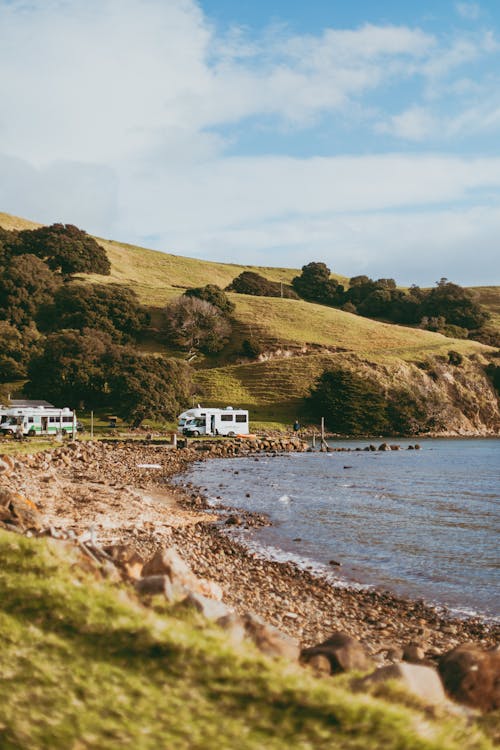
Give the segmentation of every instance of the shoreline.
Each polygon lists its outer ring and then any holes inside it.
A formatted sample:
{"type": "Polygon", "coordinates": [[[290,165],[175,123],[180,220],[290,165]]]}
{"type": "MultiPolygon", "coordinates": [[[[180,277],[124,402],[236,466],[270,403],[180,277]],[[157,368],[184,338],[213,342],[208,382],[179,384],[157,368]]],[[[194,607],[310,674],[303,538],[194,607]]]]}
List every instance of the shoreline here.
{"type": "MultiPolygon", "coordinates": [[[[280,582],[280,589],[283,605],[288,604],[289,608],[285,615],[272,611],[266,606],[265,619],[300,640],[303,645],[310,645],[327,637],[333,628],[342,629],[360,640],[372,655],[390,651],[391,647],[403,647],[410,644],[419,644],[431,660],[446,650],[466,641],[475,641],[486,647],[497,645],[500,639],[500,618],[464,613],[460,615],[444,605],[430,603],[421,598],[413,599],[373,585],[351,582],[347,578],[331,580],[326,573],[306,569],[293,560],[277,560],[265,554],[265,545],[257,551],[232,536],[222,519],[238,513],[250,529],[262,526],[260,514],[227,505],[211,506],[198,486],[181,486],[181,504],[189,509],[211,510],[218,520],[193,535],[189,542],[207,535],[215,548],[237,558],[238,565],[249,567],[256,578],[271,576],[280,582]],[[298,597],[311,598],[311,591],[317,611],[306,613],[299,603],[294,605],[298,597]]],[[[200,574],[209,575],[213,567],[198,562],[200,574]]],[[[241,604],[238,594],[230,604],[241,604]]],[[[193,555],[191,564],[196,568],[196,556],[193,555]]],[[[245,600],[252,606],[253,596],[245,600]]],[[[179,485],[173,484],[173,489],[179,492],[179,485]]]]}
{"type": "Polygon", "coordinates": [[[411,643],[422,649],[426,659],[431,661],[460,643],[474,641],[484,648],[495,646],[500,641],[500,624],[490,623],[479,617],[459,618],[418,600],[409,600],[386,591],[338,587],[292,563],[265,560],[225,533],[207,510],[204,500],[196,490],[186,491],[174,484],[173,478],[182,475],[191,463],[208,458],[193,449],[169,450],[156,446],[112,446],[96,443],[74,443],[51,452],[18,458],[11,486],[36,502],[51,536],[68,539],[67,534],[95,533],[101,545],[122,545],[133,549],[146,560],[160,547],[175,546],[198,576],[216,581],[222,588],[225,603],[239,612],[253,611],[271,624],[299,640],[303,647],[313,645],[340,629],[364,643],[368,651],[382,662],[411,643]],[[160,466],[157,470],[140,468],[143,464],[160,466]]]}

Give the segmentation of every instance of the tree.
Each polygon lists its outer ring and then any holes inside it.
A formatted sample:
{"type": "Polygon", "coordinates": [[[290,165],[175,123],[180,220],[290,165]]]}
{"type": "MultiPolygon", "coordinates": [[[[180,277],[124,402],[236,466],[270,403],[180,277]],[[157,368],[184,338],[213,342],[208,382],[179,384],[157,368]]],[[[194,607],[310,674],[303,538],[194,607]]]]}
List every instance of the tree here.
{"type": "Polygon", "coordinates": [[[170,304],[165,308],[166,328],[167,337],[174,345],[187,350],[195,349],[207,353],[219,352],[226,344],[232,328],[226,318],[217,307],[204,300],[193,297],[182,296],[170,304]]]}
{"type": "Polygon", "coordinates": [[[66,225],[58,223],[50,226],[41,227],[34,230],[24,230],[19,233],[20,248],[19,252],[32,254],[46,261],[51,270],[60,272],[64,277],[77,273],[93,273],[105,275],[109,275],[111,266],[103,247],[84,231],[71,224],[66,225]]]}
{"type": "Polygon", "coordinates": [[[330,277],[331,271],[323,262],[312,262],[303,266],[301,275],[296,277],[292,281],[292,285],[296,293],[305,300],[314,301],[330,305],[342,304],[343,286],[330,277]]]}
{"type": "Polygon", "coordinates": [[[226,289],[229,291],[256,296],[277,297],[286,297],[284,298],[298,299],[298,295],[295,292],[289,285],[269,280],[257,273],[248,271],[244,271],[240,275],[236,277],[226,289]]]}
{"type": "Polygon", "coordinates": [[[47,337],[42,353],[31,361],[28,373],[29,381],[24,388],[28,396],[48,399],[61,406],[77,407],[83,404],[93,408],[106,407],[138,426],[144,418],[174,418],[189,401],[192,390],[191,370],[186,363],[176,360],[169,360],[151,355],[143,356],[130,347],[114,344],[109,334],[96,330],[86,329],[82,331],[68,330],[51,334],[47,337]]]}
{"type": "Polygon", "coordinates": [[[109,397],[109,389],[107,381],[109,373],[109,360],[113,360],[115,354],[111,336],[101,331],[89,329],[83,331],[67,330],[50,334],[46,339],[42,352],[31,360],[28,370],[29,380],[24,389],[29,397],[42,398],[63,406],[77,407],[82,403],[88,403],[95,407],[108,405],[109,397]],[[105,357],[108,357],[107,367],[104,366],[105,357]]]}
{"type": "Polygon", "coordinates": [[[42,330],[49,331],[68,329],[82,330],[86,328],[98,329],[111,335],[115,341],[126,341],[137,335],[147,322],[148,316],[140,304],[134,291],[126,287],[115,284],[104,285],[92,284],[66,283],[58,289],[52,302],[41,309],[37,319],[42,330]]]}
{"type": "Polygon", "coordinates": [[[387,428],[386,405],[385,397],[378,385],[353,372],[339,368],[325,371],[317,380],[312,388],[308,401],[313,412],[316,417],[324,416],[327,427],[334,432],[345,434],[364,434],[378,432],[382,432],[387,428]]]}
{"type": "Polygon", "coordinates": [[[188,403],[193,390],[191,368],[183,361],[152,356],[142,356],[129,347],[120,347],[116,360],[111,368],[108,382],[110,390],[110,399],[117,414],[130,422],[135,426],[139,426],[144,419],[174,419],[188,403]]]}
{"type": "Polygon", "coordinates": [[[29,326],[22,329],[16,327],[5,321],[0,321],[0,382],[7,382],[20,379],[25,378],[27,374],[27,368],[30,358],[36,352],[41,338],[35,326],[29,326]]]}
{"type": "Polygon", "coordinates": [[[40,307],[52,300],[54,293],[60,282],[43,261],[33,255],[25,254],[13,257],[6,263],[0,274],[0,318],[18,326],[27,326],[34,320],[40,307]]]}
{"type": "Polygon", "coordinates": [[[427,293],[422,303],[421,315],[434,318],[443,317],[448,325],[453,325],[468,329],[479,329],[490,318],[489,314],[481,308],[479,304],[475,302],[473,295],[470,291],[443,278],[437,284],[434,288],[427,293]]]}
{"type": "Polygon", "coordinates": [[[235,304],[231,302],[224,291],[219,286],[211,284],[205,285],[207,286],[188,289],[183,295],[187,297],[194,297],[208,302],[219,309],[224,315],[228,316],[235,310],[235,304]]]}

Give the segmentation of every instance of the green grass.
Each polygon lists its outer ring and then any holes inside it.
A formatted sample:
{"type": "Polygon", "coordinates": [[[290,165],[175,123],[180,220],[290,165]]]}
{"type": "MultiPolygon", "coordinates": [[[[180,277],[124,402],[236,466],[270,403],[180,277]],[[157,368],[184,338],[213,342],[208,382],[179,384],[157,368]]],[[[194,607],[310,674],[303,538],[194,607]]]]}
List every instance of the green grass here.
{"type": "Polygon", "coordinates": [[[172,750],[280,750],[322,750],[376,750],[490,750],[492,745],[476,726],[467,727],[461,719],[432,719],[415,707],[351,692],[345,680],[316,680],[298,667],[265,659],[249,646],[233,649],[220,631],[183,610],[157,606],[156,611],[143,609],[120,588],[98,580],[79,566],[74,549],[53,542],[37,541],[0,531],[0,634],[2,645],[0,692],[0,745],[4,750],[90,748],[106,749],[129,747],[138,750],[165,748],[172,750]]]}

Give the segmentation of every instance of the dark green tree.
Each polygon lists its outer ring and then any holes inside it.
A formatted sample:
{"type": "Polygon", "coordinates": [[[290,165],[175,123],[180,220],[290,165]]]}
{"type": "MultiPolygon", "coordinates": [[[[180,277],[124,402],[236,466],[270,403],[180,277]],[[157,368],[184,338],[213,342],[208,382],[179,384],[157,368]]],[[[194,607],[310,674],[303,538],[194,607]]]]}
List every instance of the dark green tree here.
{"type": "Polygon", "coordinates": [[[208,302],[219,309],[224,315],[229,316],[235,310],[235,304],[229,300],[227,295],[219,286],[212,284],[205,285],[207,286],[188,289],[184,294],[184,296],[197,298],[208,302]]]}
{"type": "Polygon", "coordinates": [[[45,261],[51,270],[60,272],[64,277],[77,273],[93,273],[105,275],[109,275],[111,266],[104,249],[87,233],[73,225],[56,223],[50,226],[45,226],[32,230],[22,230],[18,235],[20,243],[18,252],[32,254],[45,261]]]}
{"type": "Polygon", "coordinates": [[[41,309],[37,318],[41,330],[52,331],[67,329],[76,329],[81,331],[85,328],[97,329],[110,334],[115,341],[125,341],[135,337],[148,322],[148,316],[140,304],[134,291],[123,286],[115,284],[81,284],[72,282],[63,284],[57,291],[52,302],[41,309]]]}
{"type": "Polygon", "coordinates": [[[336,433],[352,435],[384,432],[387,428],[386,401],[383,393],[378,385],[355,373],[348,370],[338,368],[325,371],[318,379],[311,390],[308,402],[313,414],[318,418],[324,416],[327,428],[336,433]]]}
{"type": "Polygon", "coordinates": [[[421,307],[421,315],[430,318],[444,317],[448,325],[453,325],[468,329],[480,329],[491,316],[474,300],[473,294],[468,290],[443,278],[438,282],[436,286],[426,294],[421,307]]]}
{"type": "Polygon", "coordinates": [[[343,286],[331,278],[331,271],[323,262],[312,262],[303,266],[301,275],[296,277],[292,281],[292,286],[296,293],[302,298],[309,301],[313,301],[333,306],[342,304],[343,300],[343,286]]]}
{"type": "Polygon", "coordinates": [[[34,325],[23,328],[16,327],[5,321],[0,321],[0,382],[7,382],[21,379],[26,377],[27,373],[27,368],[30,358],[35,355],[40,344],[41,337],[34,325]]]}
{"type": "Polygon", "coordinates": [[[269,280],[257,273],[249,271],[245,271],[236,277],[226,289],[232,291],[242,294],[246,294],[254,296],[279,297],[283,296],[285,298],[298,299],[298,295],[289,285],[282,283],[269,280]]]}
{"type": "Polygon", "coordinates": [[[41,306],[51,301],[60,282],[43,261],[33,255],[20,255],[10,258],[0,271],[0,318],[21,327],[30,325],[35,318],[41,306]]]}

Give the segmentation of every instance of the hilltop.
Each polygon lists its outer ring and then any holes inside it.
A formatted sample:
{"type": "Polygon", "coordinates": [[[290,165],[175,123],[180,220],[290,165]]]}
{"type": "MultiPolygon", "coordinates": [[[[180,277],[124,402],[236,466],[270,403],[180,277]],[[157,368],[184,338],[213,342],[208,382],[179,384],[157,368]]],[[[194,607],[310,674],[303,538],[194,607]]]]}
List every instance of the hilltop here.
{"type": "MultiPolygon", "coordinates": [[[[373,376],[385,387],[396,382],[444,405],[441,420],[451,432],[470,434],[485,433],[495,429],[498,412],[482,370],[492,350],[476,341],[449,338],[439,333],[382,322],[334,308],[301,300],[262,297],[228,293],[235,306],[231,342],[221,353],[212,357],[197,356],[193,363],[196,369],[197,399],[217,404],[233,403],[252,409],[254,420],[263,423],[289,423],[302,407],[302,400],[323,370],[338,362],[373,376]],[[241,356],[241,343],[247,338],[258,339],[261,351],[257,360],[249,361],[241,356]],[[449,351],[457,352],[464,359],[461,368],[448,366],[449,351]],[[473,404],[470,397],[471,389],[475,394],[473,404]]],[[[105,277],[86,274],[83,278],[91,282],[120,284],[136,292],[141,302],[149,308],[152,320],[150,328],[137,344],[144,352],[180,356],[166,345],[161,333],[163,324],[162,307],[189,288],[210,283],[224,288],[243,271],[253,271],[272,281],[289,284],[300,271],[292,269],[218,263],[150,250],[110,240],[96,238],[105,249],[111,264],[111,274],[105,277]]],[[[492,315],[492,325],[500,318],[500,291],[497,286],[473,289],[481,303],[492,315]]],[[[34,229],[38,224],[5,214],[0,214],[0,225],[7,229],[34,229]]],[[[337,275],[336,280],[347,285],[347,277],[337,275]]]]}

